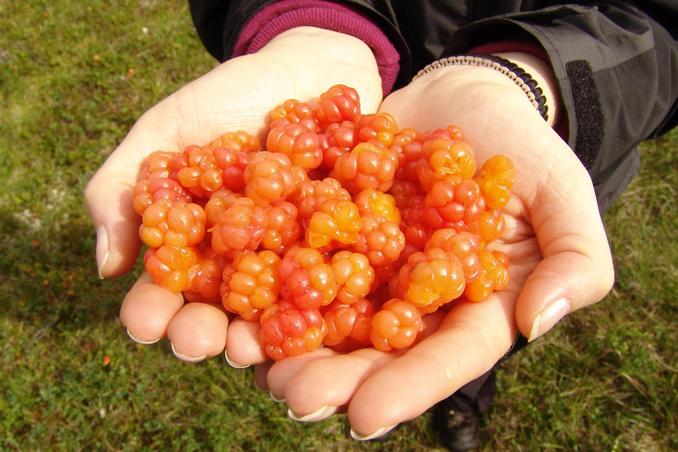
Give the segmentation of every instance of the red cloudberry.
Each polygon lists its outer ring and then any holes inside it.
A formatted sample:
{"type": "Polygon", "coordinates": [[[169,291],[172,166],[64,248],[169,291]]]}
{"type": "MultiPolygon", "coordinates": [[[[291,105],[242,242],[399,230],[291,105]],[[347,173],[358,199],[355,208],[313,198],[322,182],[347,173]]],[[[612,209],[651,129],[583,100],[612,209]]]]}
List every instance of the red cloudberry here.
{"type": "Polygon", "coordinates": [[[321,146],[323,149],[323,166],[329,170],[333,170],[337,159],[343,155],[351,151],[358,143],[358,136],[355,123],[351,121],[342,121],[344,122],[330,124],[325,134],[326,139],[323,142],[321,139],[321,146]]]}
{"type": "Polygon", "coordinates": [[[351,197],[350,193],[342,187],[340,183],[335,179],[331,178],[326,178],[322,180],[307,180],[300,184],[298,192],[290,199],[296,206],[299,212],[299,218],[306,220],[310,219],[313,213],[318,210],[323,203],[330,200],[341,201],[350,201],[351,197]]]}
{"type": "Polygon", "coordinates": [[[279,267],[279,275],[282,286],[281,294],[283,298],[292,302],[301,309],[315,309],[330,304],[335,298],[338,290],[334,274],[330,265],[326,263],[323,256],[318,251],[308,248],[294,248],[286,253],[279,267]]]}
{"type": "Polygon", "coordinates": [[[380,311],[376,313],[372,320],[371,342],[376,349],[383,351],[389,351],[393,349],[400,349],[408,347],[413,344],[417,337],[418,333],[422,331],[424,327],[423,321],[419,312],[415,306],[397,298],[393,298],[385,303],[380,311]]]}
{"type": "Polygon", "coordinates": [[[184,290],[184,296],[189,302],[218,303],[221,301],[220,294],[220,286],[222,282],[222,272],[227,263],[227,259],[216,254],[209,246],[205,246],[201,253],[198,263],[191,269],[193,276],[190,287],[184,290]]]}
{"type": "Polygon", "coordinates": [[[323,160],[323,152],[320,146],[318,135],[315,131],[309,129],[301,124],[289,124],[272,128],[268,135],[266,147],[269,152],[275,152],[284,154],[289,158],[292,164],[305,169],[312,169],[320,166],[323,160]]]}
{"type": "Polygon", "coordinates": [[[389,150],[370,143],[360,143],[350,152],[337,159],[334,170],[330,174],[335,178],[351,193],[356,194],[365,189],[372,188],[384,192],[388,191],[393,184],[394,178],[398,165],[397,157],[389,150]]]}
{"type": "MultiPolygon", "coordinates": [[[[165,200],[172,202],[182,201],[185,202],[191,202],[192,198],[190,194],[177,182],[166,177],[159,177],[148,179],[140,179],[136,184],[133,190],[133,206],[136,213],[142,216],[145,211],[154,201],[165,200]]],[[[157,175],[161,173],[153,173],[157,175]]]]}
{"type": "Polygon", "coordinates": [[[424,212],[424,219],[433,230],[445,227],[453,227],[460,222],[469,224],[477,220],[479,216],[485,209],[485,201],[481,194],[478,184],[471,179],[457,181],[446,179],[434,183],[425,199],[426,208],[424,212]]]}
{"type": "Polygon", "coordinates": [[[228,255],[241,250],[256,250],[262,240],[268,223],[268,216],[265,209],[255,205],[251,199],[245,197],[235,200],[231,206],[222,213],[217,223],[210,231],[212,235],[212,247],[217,254],[228,255]]]}
{"type": "Polygon", "coordinates": [[[400,229],[398,223],[386,220],[376,215],[368,215],[363,217],[363,226],[360,231],[359,240],[352,246],[353,251],[366,255],[371,265],[375,267],[383,267],[395,261],[399,256],[405,245],[405,237],[403,233],[400,229]]]}
{"type": "Polygon", "coordinates": [[[326,129],[331,124],[346,121],[358,122],[360,115],[360,101],[359,96],[356,90],[344,85],[339,84],[333,86],[319,96],[316,114],[318,122],[322,129],[326,129]]]}
{"type": "Polygon", "coordinates": [[[318,349],[321,345],[327,330],[323,317],[317,309],[309,310],[300,309],[290,302],[282,301],[267,308],[261,316],[260,321],[261,326],[259,336],[262,347],[268,356],[274,360],[280,360],[286,357],[297,356],[318,349]]]}
{"type": "Polygon", "coordinates": [[[309,104],[293,99],[288,99],[283,104],[279,105],[270,113],[271,129],[290,124],[300,124],[312,131],[317,131],[318,127],[314,109],[309,104]]]}
{"type": "Polygon", "coordinates": [[[346,352],[370,346],[371,342],[372,319],[376,313],[373,304],[368,300],[363,298],[349,305],[340,303],[338,300],[334,302],[325,309],[323,315],[327,328],[327,333],[323,341],[325,345],[330,346],[339,351],[346,352]]]}
{"type": "Polygon", "coordinates": [[[447,228],[445,229],[440,229],[434,232],[426,245],[426,249],[439,248],[446,252],[454,254],[459,259],[462,266],[467,284],[479,276],[481,268],[478,253],[481,248],[481,241],[478,235],[466,232],[457,232],[453,229],[447,228]]]}
{"type": "Polygon", "coordinates": [[[263,310],[277,302],[280,288],[280,280],[278,274],[278,270],[281,259],[278,255],[271,251],[265,250],[260,252],[246,251],[238,253],[232,263],[226,266],[223,271],[223,280],[220,291],[222,304],[227,311],[240,315],[244,319],[250,321],[258,320],[263,310]]]}
{"type": "Polygon", "coordinates": [[[280,255],[282,254],[298,241],[301,235],[302,230],[297,220],[298,213],[296,208],[292,203],[281,201],[265,208],[268,218],[267,225],[262,240],[261,245],[264,249],[271,250],[280,255]]]}

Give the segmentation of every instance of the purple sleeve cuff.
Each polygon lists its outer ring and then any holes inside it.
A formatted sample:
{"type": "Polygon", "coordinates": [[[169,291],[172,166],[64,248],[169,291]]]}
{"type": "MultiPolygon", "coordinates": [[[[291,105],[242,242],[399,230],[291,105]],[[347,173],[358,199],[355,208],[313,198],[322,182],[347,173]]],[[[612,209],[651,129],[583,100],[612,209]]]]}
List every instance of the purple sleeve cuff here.
{"type": "Polygon", "coordinates": [[[384,96],[390,93],[398,75],[400,57],[398,52],[386,36],[376,25],[356,11],[336,3],[320,0],[283,0],[272,4],[264,8],[248,21],[240,33],[233,52],[233,57],[256,52],[277,35],[287,30],[301,26],[313,26],[351,35],[361,40],[370,47],[375,56],[382,82],[382,87],[384,96]]]}

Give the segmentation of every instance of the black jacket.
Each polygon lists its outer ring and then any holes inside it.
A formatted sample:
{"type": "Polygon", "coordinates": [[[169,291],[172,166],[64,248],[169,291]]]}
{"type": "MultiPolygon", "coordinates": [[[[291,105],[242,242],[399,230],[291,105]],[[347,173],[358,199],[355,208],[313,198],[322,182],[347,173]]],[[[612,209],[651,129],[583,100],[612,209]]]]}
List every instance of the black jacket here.
{"type": "MultiPolygon", "coordinates": [[[[607,208],[628,184],[638,168],[637,145],[643,140],[661,135],[678,124],[678,0],[661,0],[570,2],[527,0],[349,0],[342,2],[372,19],[389,37],[400,53],[401,65],[396,88],[404,86],[419,69],[437,58],[462,53],[477,45],[502,40],[528,39],[537,41],[546,50],[555,73],[568,123],[568,142],[592,176],[601,211],[607,208]]],[[[222,62],[230,57],[240,31],[247,21],[271,0],[194,0],[189,2],[198,33],[209,52],[222,62]]]]}

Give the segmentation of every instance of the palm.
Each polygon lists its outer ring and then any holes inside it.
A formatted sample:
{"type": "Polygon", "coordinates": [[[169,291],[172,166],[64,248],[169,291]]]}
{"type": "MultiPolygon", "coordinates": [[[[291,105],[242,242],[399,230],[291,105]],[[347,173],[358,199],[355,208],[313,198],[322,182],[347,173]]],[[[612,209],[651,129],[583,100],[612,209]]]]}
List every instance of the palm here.
{"type": "MultiPolygon", "coordinates": [[[[345,83],[354,86],[361,96],[363,109],[374,112],[381,101],[381,86],[374,57],[367,46],[355,38],[319,29],[299,28],[279,35],[258,53],[230,60],[166,98],[142,116],[125,139],[91,180],[86,191],[86,200],[97,229],[97,258],[101,276],[115,276],[127,272],[136,261],[140,244],[138,233],[139,219],[132,207],[132,190],[141,161],[149,154],[158,149],[171,151],[182,150],[186,145],[206,143],[224,133],[239,130],[259,135],[263,131],[267,112],[288,98],[307,100],[316,96],[334,84],[345,83]]],[[[144,273],[126,297],[121,308],[120,319],[132,338],[141,343],[152,343],[167,336],[177,357],[189,361],[197,361],[224,351],[227,335],[228,320],[221,308],[199,303],[184,304],[183,297],[153,284],[149,275],[144,273]]]]}
{"type": "Polygon", "coordinates": [[[532,328],[544,306],[558,297],[569,296],[574,308],[597,301],[609,290],[611,268],[607,244],[588,175],[567,145],[544,122],[518,89],[498,83],[481,83],[475,77],[445,77],[424,83],[416,82],[386,98],[380,109],[395,115],[400,126],[428,130],[452,124],[460,126],[480,162],[499,152],[510,157],[516,166],[517,178],[513,197],[505,209],[506,230],[495,246],[509,254],[511,282],[506,290],[495,293],[482,303],[455,303],[447,314],[438,313],[429,316],[424,340],[406,352],[388,353],[366,348],[343,356],[324,349],[302,357],[284,360],[258,373],[260,385],[266,383],[276,399],[284,397],[294,416],[310,415],[310,420],[316,420],[346,406],[353,429],[363,434],[383,434],[390,426],[417,416],[470,381],[488,371],[510,349],[518,328],[527,336],[533,333],[532,328]]]}

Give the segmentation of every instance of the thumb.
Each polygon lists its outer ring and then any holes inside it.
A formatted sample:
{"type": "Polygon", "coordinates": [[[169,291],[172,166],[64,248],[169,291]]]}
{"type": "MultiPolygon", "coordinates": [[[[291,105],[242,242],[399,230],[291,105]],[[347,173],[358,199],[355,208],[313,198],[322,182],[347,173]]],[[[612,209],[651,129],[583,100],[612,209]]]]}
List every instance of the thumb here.
{"type": "Polygon", "coordinates": [[[515,310],[516,321],[521,332],[531,342],[551,329],[561,318],[573,311],[600,301],[610,290],[614,281],[614,272],[611,253],[596,201],[592,183],[588,173],[571,151],[567,148],[550,154],[561,156],[560,160],[548,174],[529,207],[531,220],[543,258],[527,279],[519,296],[515,310]]]}
{"type": "Polygon", "coordinates": [[[133,207],[133,190],[141,162],[150,153],[159,149],[173,149],[177,142],[166,124],[161,126],[148,112],[134,126],[120,145],[110,156],[89,182],[85,190],[85,202],[95,227],[97,235],[96,258],[100,278],[118,276],[127,272],[134,264],[140,248],[140,241],[138,230],[140,219],[133,207]]]}

